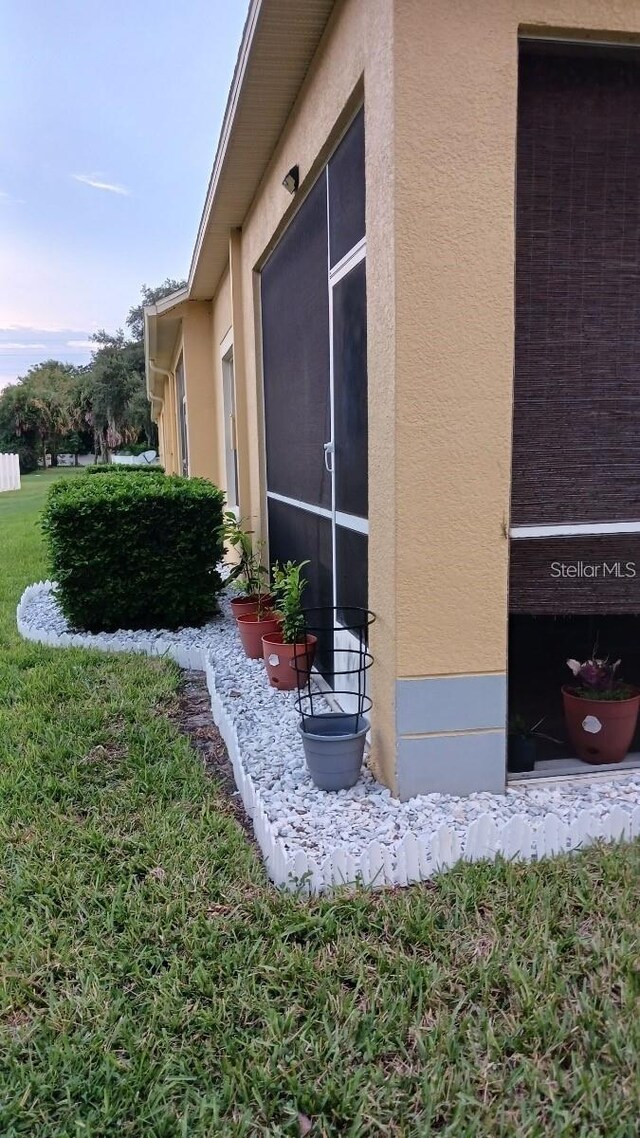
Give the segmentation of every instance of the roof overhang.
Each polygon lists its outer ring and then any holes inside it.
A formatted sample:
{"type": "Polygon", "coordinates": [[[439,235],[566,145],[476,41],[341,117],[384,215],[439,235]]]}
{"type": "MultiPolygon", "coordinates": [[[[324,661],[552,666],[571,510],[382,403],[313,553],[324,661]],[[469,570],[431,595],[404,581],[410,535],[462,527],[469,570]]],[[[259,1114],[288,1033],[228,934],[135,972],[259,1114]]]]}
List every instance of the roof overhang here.
{"type": "Polygon", "coordinates": [[[144,306],[144,339],[147,394],[150,400],[152,419],[156,420],[161,409],[164,395],[164,383],[168,374],[185,306],[188,300],[188,287],[177,290],[153,305],[144,306]]]}
{"type": "Polygon", "coordinates": [[[192,258],[187,286],[144,309],[146,380],[153,420],[157,419],[164,397],[164,383],[171,365],[184,308],[190,300],[212,300],[228,262],[230,230],[241,227],[262,180],[322,38],[336,0],[251,0],[242,38],[192,258]]]}
{"type": "Polygon", "coordinates": [[[337,0],[251,0],[191,263],[188,286],[190,299],[208,300],[213,297],[228,260],[229,230],[241,227],[286,123],[337,0]]]}

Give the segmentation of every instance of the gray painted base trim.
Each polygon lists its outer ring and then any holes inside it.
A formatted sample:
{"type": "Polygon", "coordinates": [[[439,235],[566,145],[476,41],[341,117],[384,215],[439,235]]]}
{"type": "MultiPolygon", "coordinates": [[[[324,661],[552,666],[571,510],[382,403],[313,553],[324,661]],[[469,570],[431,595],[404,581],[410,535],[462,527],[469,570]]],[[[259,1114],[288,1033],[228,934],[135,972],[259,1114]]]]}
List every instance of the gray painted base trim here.
{"type": "Polygon", "coordinates": [[[399,738],[397,742],[397,786],[399,798],[403,801],[420,794],[440,793],[464,796],[477,792],[504,794],[506,790],[506,730],[498,730],[450,735],[432,735],[399,738]]]}
{"type": "Polygon", "coordinates": [[[507,673],[399,679],[396,686],[396,729],[399,736],[475,730],[505,729],[507,709],[507,673]]]}

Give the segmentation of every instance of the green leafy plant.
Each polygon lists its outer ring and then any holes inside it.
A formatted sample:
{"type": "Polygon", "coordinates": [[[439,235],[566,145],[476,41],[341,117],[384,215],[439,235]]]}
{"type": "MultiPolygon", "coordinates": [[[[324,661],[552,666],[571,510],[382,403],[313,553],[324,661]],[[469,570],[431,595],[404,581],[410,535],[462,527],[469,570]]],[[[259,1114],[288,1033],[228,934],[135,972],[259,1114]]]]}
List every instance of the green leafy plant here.
{"type": "Polygon", "coordinates": [[[243,529],[235,514],[231,510],[224,513],[222,536],[224,543],[231,547],[235,554],[235,561],[231,562],[228,580],[240,596],[258,598],[259,613],[268,594],[268,573],[262,562],[265,544],[262,540],[254,540],[254,532],[243,529]]]}
{"type": "Polygon", "coordinates": [[[606,659],[598,659],[594,657],[582,663],[574,659],[568,659],[567,664],[577,682],[569,688],[571,693],[582,698],[603,701],[618,701],[630,698],[636,694],[635,688],[625,682],[616,674],[621,662],[620,658],[612,664],[606,659]]]}
{"type": "Polygon", "coordinates": [[[282,637],[284,643],[292,644],[304,641],[305,631],[305,622],[301,604],[303,592],[308,583],[302,573],[305,566],[309,564],[309,560],[298,563],[288,561],[283,565],[276,563],[272,568],[272,591],[276,599],[277,610],[282,622],[282,637]]]}
{"type": "Polygon", "coordinates": [[[222,582],[218,569],[223,552],[221,534],[224,494],[207,480],[174,476],[148,477],[145,473],[60,480],[51,487],[42,521],[48,547],[51,574],[57,583],[57,599],[72,628],[96,631],[124,628],[170,628],[202,624],[215,613],[222,582]]]}
{"type": "Polygon", "coordinates": [[[544,722],[545,717],[541,717],[537,722],[530,726],[527,720],[520,713],[515,713],[509,716],[508,727],[508,735],[530,738],[536,737],[538,730],[544,722]]]}

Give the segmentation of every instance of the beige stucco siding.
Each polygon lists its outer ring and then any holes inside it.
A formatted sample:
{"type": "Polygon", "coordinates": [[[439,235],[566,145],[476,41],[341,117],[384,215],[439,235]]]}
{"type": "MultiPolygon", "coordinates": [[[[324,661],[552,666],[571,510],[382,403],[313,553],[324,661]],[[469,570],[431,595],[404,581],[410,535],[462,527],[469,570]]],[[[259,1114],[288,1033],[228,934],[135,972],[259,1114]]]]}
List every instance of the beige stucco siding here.
{"type": "Polygon", "coordinates": [[[164,395],[162,409],[158,420],[161,445],[161,460],[168,474],[177,474],[180,470],[177,436],[177,408],[175,392],[175,380],[173,374],[164,378],[164,395]]]}
{"type": "Polygon", "coordinates": [[[209,450],[213,452],[213,481],[222,489],[226,490],[225,437],[222,361],[222,346],[230,331],[232,323],[231,309],[230,280],[228,270],[220,282],[216,295],[211,303],[212,334],[211,339],[212,365],[212,394],[216,427],[214,438],[208,440],[209,450]]]}
{"type": "Polygon", "coordinates": [[[396,498],[399,571],[397,581],[398,676],[505,671],[508,542],[504,531],[508,515],[513,347],[513,283],[515,100],[517,77],[516,28],[496,28],[486,5],[406,0],[396,6],[395,40],[396,394],[396,498]]]}
{"type": "Polygon", "coordinates": [[[371,761],[379,776],[390,785],[395,786],[395,693],[397,672],[396,595],[397,559],[395,385],[390,380],[396,367],[395,288],[396,265],[393,239],[395,200],[393,169],[394,95],[393,43],[394,39],[393,7],[385,0],[368,0],[364,32],[367,63],[365,90],[368,388],[369,488],[369,604],[377,619],[371,630],[371,648],[375,662],[371,677],[375,713],[372,717],[371,761]]]}
{"type": "Polygon", "coordinates": [[[191,302],[186,303],[182,323],[182,343],[187,411],[189,474],[214,480],[217,474],[216,434],[217,428],[213,370],[211,305],[206,302],[191,302]]]}

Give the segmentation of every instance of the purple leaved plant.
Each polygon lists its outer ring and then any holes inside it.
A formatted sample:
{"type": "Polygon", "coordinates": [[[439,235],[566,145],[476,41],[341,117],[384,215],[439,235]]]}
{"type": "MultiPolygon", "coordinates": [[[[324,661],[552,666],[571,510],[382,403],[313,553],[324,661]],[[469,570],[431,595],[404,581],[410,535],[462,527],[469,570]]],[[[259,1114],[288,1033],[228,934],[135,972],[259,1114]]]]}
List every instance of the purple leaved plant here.
{"type": "Polygon", "coordinates": [[[616,673],[621,663],[620,658],[611,664],[607,659],[599,659],[593,658],[582,663],[574,659],[568,659],[567,664],[573,674],[575,681],[570,690],[575,694],[584,698],[606,700],[619,700],[632,697],[634,690],[630,685],[624,683],[616,673]]]}

